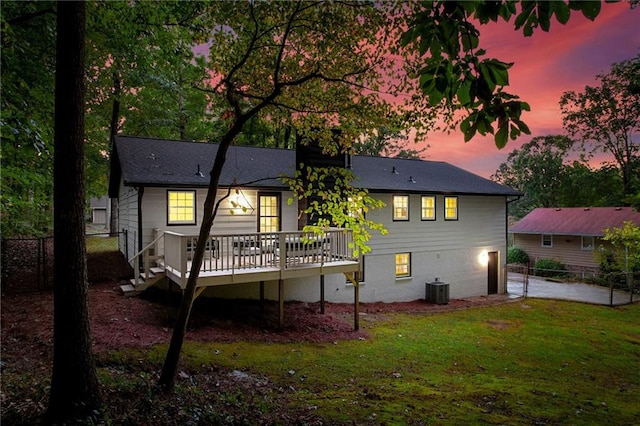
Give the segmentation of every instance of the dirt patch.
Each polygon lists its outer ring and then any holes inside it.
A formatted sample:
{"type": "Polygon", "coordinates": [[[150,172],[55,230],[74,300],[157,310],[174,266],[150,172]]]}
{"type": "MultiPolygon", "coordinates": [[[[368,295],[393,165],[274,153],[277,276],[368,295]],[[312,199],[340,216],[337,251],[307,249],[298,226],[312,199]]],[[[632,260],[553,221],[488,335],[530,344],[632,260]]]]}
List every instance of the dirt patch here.
{"type": "Polygon", "coordinates": [[[512,325],[509,321],[501,320],[488,320],[487,323],[490,327],[500,330],[509,329],[512,325]]]}

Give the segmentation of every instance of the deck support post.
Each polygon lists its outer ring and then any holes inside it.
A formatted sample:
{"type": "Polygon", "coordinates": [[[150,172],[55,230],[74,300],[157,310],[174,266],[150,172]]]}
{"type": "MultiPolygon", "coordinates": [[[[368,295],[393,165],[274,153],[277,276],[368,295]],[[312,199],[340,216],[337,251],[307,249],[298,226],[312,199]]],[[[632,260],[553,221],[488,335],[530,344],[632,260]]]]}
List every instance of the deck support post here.
{"type": "Polygon", "coordinates": [[[359,330],[359,283],[355,282],[354,285],[354,329],[355,331],[359,330]]]}
{"type": "Polygon", "coordinates": [[[324,275],[320,275],[320,313],[323,314],[325,313],[325,284],[324,275]]]}
{"type": "Polygon", "coordinates": [[[284,281],[283,279],[279,279],[278,287],[279,301],[279,327],[281,330],[284,326],[284,281]]]}

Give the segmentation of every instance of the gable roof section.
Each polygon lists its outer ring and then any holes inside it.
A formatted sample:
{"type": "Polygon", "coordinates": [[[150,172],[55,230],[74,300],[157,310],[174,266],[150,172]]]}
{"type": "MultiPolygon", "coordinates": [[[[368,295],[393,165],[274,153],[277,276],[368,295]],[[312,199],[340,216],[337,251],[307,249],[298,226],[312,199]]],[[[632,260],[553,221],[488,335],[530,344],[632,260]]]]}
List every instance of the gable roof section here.
{"type": "MultiPolygon", "coordinates": [[[[110,194],[117,194],[117,187],[121,175],[126,186],[196,187],[207,187],[208,179],[219,144],[118,136],[115,141],[115,148],[111,166],[110,194]],[[204,177],[197,176],[198,166],[204,177]]],[[[357,179],[355,185],[374,191],[515,196],[522,195],[519,192],[443,162],[364,156],[353,156],[351,164],[357,179]]],[[[234,180],[239,184],[254,182],[251,187],[284,188],[283,184],[275,178],[283,174],[292,175],[295,167],[295,151],[247,146],[231,146],[228,151],[220,182],[222,186],[232,185],[234,180]]]]}
{"type": "Polygon", "coordinates": [[[510,233],[567,235],[594,236],[598,237],[604,235],[604,229],[622,226],[625,221],[630,221],[640,226],[640,212],[635,211],[630,207],[595,207],[593,208],[537,208],[508,229],[510,233]]]}

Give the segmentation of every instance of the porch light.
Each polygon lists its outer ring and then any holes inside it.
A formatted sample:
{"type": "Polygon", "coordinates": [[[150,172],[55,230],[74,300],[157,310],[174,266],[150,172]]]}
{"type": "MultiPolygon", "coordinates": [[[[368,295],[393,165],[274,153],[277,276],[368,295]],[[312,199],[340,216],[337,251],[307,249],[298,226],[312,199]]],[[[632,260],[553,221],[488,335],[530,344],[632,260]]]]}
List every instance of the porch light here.
{"type": "Polygon", "coordinates": [[[478,259],[479,263],[483,266],[487,266],[488,264],[489,259],[488,252],[485,250],[483,250],[478,257],[478,259]]]}
{"type": "Polygon", "coordinates": [[[253,208],[244,194],[241,189],[236,189],[234,196],[229,198],[230,214],[233,215],[237,214],[242,215],[249,215],[254,212],[254,208],[253,208]]]}

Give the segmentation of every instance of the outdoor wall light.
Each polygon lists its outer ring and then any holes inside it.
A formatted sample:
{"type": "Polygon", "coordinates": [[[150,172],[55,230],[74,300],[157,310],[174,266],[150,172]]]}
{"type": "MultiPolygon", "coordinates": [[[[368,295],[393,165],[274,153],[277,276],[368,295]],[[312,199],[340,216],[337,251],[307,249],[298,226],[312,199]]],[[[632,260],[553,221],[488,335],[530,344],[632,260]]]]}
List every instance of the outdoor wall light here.
{"type": "Polygon", "coordinates": [[[245,215],[254,213],[254,208],[253,208],[244,194],[240,189],[235,189],[235,195],[229,198],[229,206],[231,215],[245,215]]]}
{"type": "Polygon", "coordinates": [[[479,263],[483,266],[487,266],[488,264],[489,259],[488,252],[485,250],[483,250],[478,257],[478,259],[479,263]]]}

